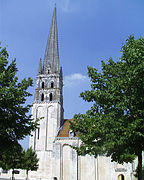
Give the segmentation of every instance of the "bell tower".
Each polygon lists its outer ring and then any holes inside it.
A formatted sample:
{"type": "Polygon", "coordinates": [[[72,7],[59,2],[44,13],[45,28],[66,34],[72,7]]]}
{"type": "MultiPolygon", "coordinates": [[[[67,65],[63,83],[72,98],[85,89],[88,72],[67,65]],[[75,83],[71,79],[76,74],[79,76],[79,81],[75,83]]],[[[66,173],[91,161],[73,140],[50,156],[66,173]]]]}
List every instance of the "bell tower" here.
{"type": "Polygon", "coordinates": [[[60,68],[59,60],[58,41],[57,27],[56,12],[56,6],[54,9],[51,26],[47,43],[44,57],[44,61],[40,60],[37,76],[35,94],[32,110],[32,114],[34,119],[40,118],[39,126],[30,138],[30,145],[37,153],[39,160],[39,168],[36,176],[40,178],[44,178],[51,179],[52,175],[52,163],[53,145],[53,141],[54,141],[63,119],[63,97],[62,93],[63,83],[62,68],[60,68]]]}

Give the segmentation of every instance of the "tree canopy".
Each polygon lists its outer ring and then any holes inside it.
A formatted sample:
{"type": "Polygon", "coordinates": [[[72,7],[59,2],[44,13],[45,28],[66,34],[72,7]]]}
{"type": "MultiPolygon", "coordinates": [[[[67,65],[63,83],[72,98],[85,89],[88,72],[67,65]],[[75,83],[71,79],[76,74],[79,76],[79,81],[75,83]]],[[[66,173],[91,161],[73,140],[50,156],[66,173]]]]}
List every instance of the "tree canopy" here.
{"type": "Polygon", "coordinates": [[[28,171],[32,170],[30,171],[36,171],[38,168],[38,164],[39,158],[38,160],[37,155],[35,151],[34,151],[31,147],[26,150],[28,151],[23,151],[23,165],[22,169],[25,169],[27,174],[27,180],[28,178],[28,171]]]}
{"type": "Polygon", "coordinates": [[[28,171],[36,171],[38,168],[38,164],[39,158],[38,160],[36,152],[31,148],[31,147],[26,150],[28,151],[23,150],[21,146],[18,144],[12,147],[11,151],[7,151],[7,153],[3,153],[0,160],[0,167],[4,170],[8,170],[12,169],[12,179],[14,179],[14,175],[15,169],[22,169],[26,170],[27,178],[28,180],[28,171]]]}
{"type": "Polygon", "coordinates": [[[19,169],[22,168],[23,157],[24,155],[22,148],[20,144],[14,144],[16,145],[12,145],[14,146],[8,150],[7,151],[7,152],[2,154],[0,160],[0,167],[4,170],[8,170],[12,169],[12,180],[14,179],[14,175],[15,169],[19,169]]]}
{"type": "Polygon", "coordinates": [[[7,151],[7,154],[5,153],[4,152],[0,161],[0,167],[5,170],[9,170],[12,169],[12,170],[16,169],[20,169],[22,166],[21,167],[22,163],[23,156],[22,153],[23,155],[22,149],[20,145],[15,145],[17,146],[12,146],[14,147],[10,150],[12,151],[7,151]]]}
{"type": "Polygon", "coordinates": [[[15,145],[18,145],[18,140],[23,139],[25,136],[30,134],[32,130],[34,130],[37,126],[37,122],[38,121],[34,122],[30,115],[28,115],[31,105],[25,105],[26,99],[28,97],[32,95],[27,91],[28,87],[32,86],[32,80],[31,78],[25,79],[19,82],[17,77],[16,75],[17,71],[16,62],[15,58],[10,64],[8,61],[9,56],[7,51],[6,48],[4,48],[0,47],[0,148],[0,158],[3,153],[4,153],[8,151],[11,151],[15,145]]]}
{"type": "Polygon", "coordinates": [[[78,132],[80,138],[82,142],[81,147],[76,148],[79,154],[84,153],[97,156],[99,154],[104,154],[107,156],[111,156],[112,161],[116,161],[120,163],[127,162],[132,162],[137,156],[139,161],[138,168],[138,179],[141,180],[142,178],[142,152],[144,149],[144,40],[142,37],[136,40],[132,34],[126,41],[121,50],[122,54],[120,61],[114,61],[111,57],[106,64],[103,60],[102,63],[102,71],[98,72],[97,68],[88,67],[88,75],[91,81],[91,90],[86,91],[81,93],[80,95],[85,101],[89,102],[93,102],[92,108],[84,114],[78,114],[74,116],[74,122],[71,122],[70,126],[73,132],[78,132]]]}

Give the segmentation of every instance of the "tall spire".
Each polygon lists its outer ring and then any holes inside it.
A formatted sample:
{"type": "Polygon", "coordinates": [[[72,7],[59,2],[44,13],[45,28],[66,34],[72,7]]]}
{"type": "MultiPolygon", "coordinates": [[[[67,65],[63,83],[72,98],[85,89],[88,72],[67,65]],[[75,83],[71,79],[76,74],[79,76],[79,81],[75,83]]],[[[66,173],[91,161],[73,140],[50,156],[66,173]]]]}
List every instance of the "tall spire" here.
{"type": "Polygon", "coordinates": [[[59,73],[59,59],[58,42],[57,26],[56,13],[56,4],[54,10],[52,20],[52,22],[50,30],[48,39],[46,48],[45,52],[44,61],[44,73],[50,72],[51,73],[59,73]]]}

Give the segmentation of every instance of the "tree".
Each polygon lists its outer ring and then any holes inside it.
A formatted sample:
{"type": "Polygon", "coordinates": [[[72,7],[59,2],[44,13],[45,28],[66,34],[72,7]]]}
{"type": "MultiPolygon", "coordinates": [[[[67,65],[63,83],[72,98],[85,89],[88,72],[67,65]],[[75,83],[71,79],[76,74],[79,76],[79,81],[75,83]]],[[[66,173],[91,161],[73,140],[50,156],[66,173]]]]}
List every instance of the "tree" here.
{"type": "Polygon", "coordinates": [[[98,72],[96,68],[88,67],[88,75],[91,81],[91,90],[83,92],[79,95],[86,101],[89,102],[93,102],[92,108],[84,114],[78,114],[74,116],[74,120],[71,124],[70,127],[75,133],[78,132],[78,135],[82,142],[81,147],[76,148],[78,154],[86,153],[91,155],[95,155],[95,158],[99,154],[103,153],[107,156],[111,156],[112,161],[116,161],[120,163],[127,162],[132,162],[138,156],[138,180],[142,180],[142,152],[144,149],[144,40],[142,37],[136,40],[132,34],[126,41],[121,50],[122,54],[120,61],[114,62],[111,57],[106,64],[102,60],[102,72],[98,72]]]}
{"type": "MultiPolygon", "coordinates": [[[[137,179],[138,175],[138,169],[137,167],[135,172],[136,172],[134,175],[137,179]]],[[[143,179],[141,180],[144,180],[144,165],[142,168],[142,175],[143,179]]]]}
{"type": "Polygon", "coordinates": [[[8,170],[12,169],[12,180],[14,179],[14,178],[15,169],[19,169],[22,168],[23,157],[24,155],[22,154],[24,154],[20,145],[18,144],[12,146],[14,147],[9,151],[6,152],[8,153],[3,153],[1,157],[0,163],[0,167],[2,167],[2,169],[7,170],[8,170]]]}
{"type": "Polygon", "coordinates": [[[0,161],[0,167],[5,170],[9,170],[12,169],[12,180],[14,179],[15,169],[24,169],[26,170],[27,178],[28,180],[28,172],[29,170],[33,171],[38,169],[38,164],[39,158],[38,160],[36,152],[31,148],[28,148],[27,151],[23,150],[21,146],[18,143],[17,145],[13,145],[12,151],[7,151],[7,154],[3,153],[2,157],[0,161]]]}
{"type": "Polygon", "coordinates": [[[23,165],[22,169],[25,169],[26,170],[27,178],[28,180],[28,174],[29,170],[34,171],[36,171],[38,168],[38,164],[39,158],[38,160],[37,155],[35,151],[34,151],[31,147],[26,150],[28,151],[24,151],[23,161],[23,165]]]}
{"type": "Polygon", "coordinates": [[[20,82],[18,82],[18,78],[16,75],[17,70],[16,66],[16,62],[15,58],[10,64],[8,64],[8,60],[9,56],[5,48],[0,47],[0,148],[0,159],[2,156],[2,154],[12,150],[13,146],[13,144],[18,144],[18,140],[23,139],[25,136],[30,134],[37,126],[37,122],[38,121],[34,122],[30,115],[26,114],[29,112],[31,106],[30,105],[26,105],[24,106],[27,97],[31,96],[31,94],[27,91],[28,87],[32,86],[32,79],[28,77],[28,80],[24,79],[20,82]]]}

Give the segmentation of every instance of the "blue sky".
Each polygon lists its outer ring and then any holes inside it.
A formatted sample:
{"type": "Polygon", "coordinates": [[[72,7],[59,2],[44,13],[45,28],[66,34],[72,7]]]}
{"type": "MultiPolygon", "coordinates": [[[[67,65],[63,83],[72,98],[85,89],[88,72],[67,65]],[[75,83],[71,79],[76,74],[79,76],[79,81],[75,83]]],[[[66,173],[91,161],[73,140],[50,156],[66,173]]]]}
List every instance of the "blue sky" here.
{"type": "MultiPolygon", "coordinates": [[[[29,89],[34,94],[36,76],[40,57],[43,59],[51,21],[54,5],[56,2],[57,8],[58,35],[59,43],[60,64],[63,68],[64,80],[64,100],[65,118],[72,118],[75,113],[84,113],[90,106],[90,104],[83,101],[79,98],[80,92],[89,88],[89,81],[87,77],[87,66],[95,67],[100,70],[101,59],[106,61],[110,57],[117,61],[121,57],[120,50],[127,37],[132,33],[138,38],[142,35],[144,37],[144,0],[0,0],[0,40],[3,46],[7,46],[7,49],[10,55],[10,60],[16,58],[19,71],[18,74],[19,78],[30,77],[34,78],[34,87],[29,89]]],[[[28,146],[28,137],[23,143],[24,148],[28,146]]],[[[33,97],[28,99],[28,103],[33,103],[33,97]]]]}

